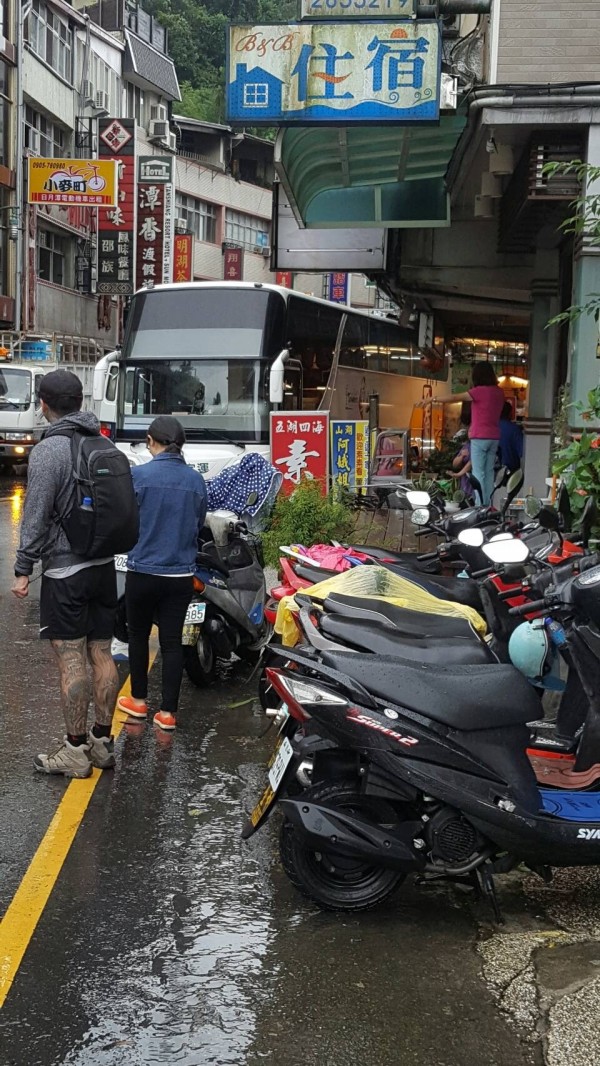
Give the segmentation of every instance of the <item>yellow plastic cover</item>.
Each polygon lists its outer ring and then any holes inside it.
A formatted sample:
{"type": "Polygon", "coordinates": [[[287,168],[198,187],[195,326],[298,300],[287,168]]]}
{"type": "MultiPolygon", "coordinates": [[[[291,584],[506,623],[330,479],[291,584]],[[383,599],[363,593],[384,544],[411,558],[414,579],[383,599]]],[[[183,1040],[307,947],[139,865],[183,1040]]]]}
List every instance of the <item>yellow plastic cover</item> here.
{"type": "MultiPolygon", "coordinates": [[[[466,619],[482,637],[486,632],[486,622],[474,608],[440,599],[431,594],[412,581],[397,575],[383,567],[371,565],[357,567],[316,584],[306,591],[323,602],[332,593],[355,597],[362,597],[384,601],[398,607],[429,614],[466,619]]],[[[274,631],[280,635],[285,646],[292,647],[298,642],[300,635],[294,619],[299,610],[294,596],[283,597],[279,604],[274,631]]]]}

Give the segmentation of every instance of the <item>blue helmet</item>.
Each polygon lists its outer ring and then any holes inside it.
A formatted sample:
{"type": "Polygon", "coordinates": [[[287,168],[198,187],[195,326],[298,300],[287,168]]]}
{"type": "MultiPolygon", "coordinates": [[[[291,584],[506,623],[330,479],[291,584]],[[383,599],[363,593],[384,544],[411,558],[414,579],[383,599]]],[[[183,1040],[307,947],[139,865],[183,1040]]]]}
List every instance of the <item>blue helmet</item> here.
{"type": "Polygon", "coordinates": [[[522,623],[513,632],[510,638],[508,649],[511,662],[530,681],[539,685],[543,684],[543,680],[551,671],[555,657],[555,650],[549,638],[542,618],[522,623]]]}

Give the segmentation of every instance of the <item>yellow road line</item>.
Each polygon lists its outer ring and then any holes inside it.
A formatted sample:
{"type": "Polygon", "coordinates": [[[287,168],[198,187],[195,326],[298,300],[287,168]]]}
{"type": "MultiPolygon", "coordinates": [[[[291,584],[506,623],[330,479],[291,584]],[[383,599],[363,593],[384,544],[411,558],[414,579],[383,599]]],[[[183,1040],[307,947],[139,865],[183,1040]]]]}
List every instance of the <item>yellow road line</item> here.
{"type": "MultiPolygon", "coordinates": [[[[0,924],[0,1009],[2,1007],[17,973],[25,952],[37,926],[103,771],[94,768],[91,777],[70,782],[54,816],[0,924]]],[[[113,719],[113,733],[116,739],[122,730],[127,717],[123,715],[122,720],[113,719]]],[[[120,690],[119,696],[131,695],[129,676],[120,690]]],[[[153,640],[150,651],[150,668],[158,652],[153,640]]]]}

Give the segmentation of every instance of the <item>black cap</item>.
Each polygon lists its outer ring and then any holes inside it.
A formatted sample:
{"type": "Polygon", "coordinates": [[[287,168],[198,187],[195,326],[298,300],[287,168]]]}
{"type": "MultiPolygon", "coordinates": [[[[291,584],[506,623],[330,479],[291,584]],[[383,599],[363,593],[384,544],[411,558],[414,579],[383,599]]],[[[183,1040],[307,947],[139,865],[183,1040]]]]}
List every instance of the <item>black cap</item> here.
{"type": "Polygon", "coordinates": [[[148,434],[155,442],[165,445],[174,444],[181,448],[184,444],[186,439],[184,430],[182,425],[175,417],[167,415],[161,415],[154,419],[148,430],[148,434]]]}
{"type": "Polygon", "coordinates": [[[57,403],[64,409],[65,402],[72,399],[75,405],[80,405],[83,397],[83,389],[81,381],[73,372],[63,369],[59,369],[46,374],[41,380],[39,390],[39,396],[52,410],[57,403]]]}

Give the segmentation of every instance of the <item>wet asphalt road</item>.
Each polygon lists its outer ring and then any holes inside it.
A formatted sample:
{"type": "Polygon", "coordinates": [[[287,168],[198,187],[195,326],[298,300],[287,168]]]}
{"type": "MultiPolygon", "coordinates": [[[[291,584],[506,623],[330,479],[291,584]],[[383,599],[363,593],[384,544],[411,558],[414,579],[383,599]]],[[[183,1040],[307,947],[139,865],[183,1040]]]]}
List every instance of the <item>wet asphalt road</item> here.
{"type": "MultiPolygon", "coordinates": [[[[171,743],[158,744],[151,725],[120,734],[117,770],[102,775],[0,1014],[0,1066],[146,1066],[152,1064],[326,1066],[530,1066],[538,1060],[499,1013],[481,976],[477,917],[488,917],[457,888],[407,889],[394,902],[369,915],[347,918],[322,914],[296,894],[278,866],[275,823],[245,846],[238,837],[244,810],[252,806],[264,783],[264,762],[275,740],[254,700],[255,682],[248,684],[248,667],[238,663],[224,668],[216,686],[201,693],[185,680],[179,728],[171,743]]],[[[23,482],[0,477],[0,696],[2,743],[0,763],[0,917],[4,914],[64,794],[65,781],[34,774],[30,759],[63,733],[57,682],[50,648],[37,640],[37,583],[29,601],[19,603],[9,594],[23,482]]],[[[150,697],[156,697],[156,666],[150,697]]]]}

